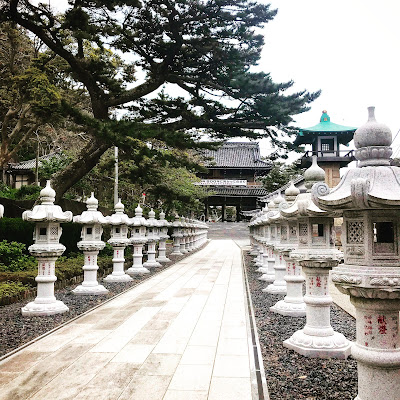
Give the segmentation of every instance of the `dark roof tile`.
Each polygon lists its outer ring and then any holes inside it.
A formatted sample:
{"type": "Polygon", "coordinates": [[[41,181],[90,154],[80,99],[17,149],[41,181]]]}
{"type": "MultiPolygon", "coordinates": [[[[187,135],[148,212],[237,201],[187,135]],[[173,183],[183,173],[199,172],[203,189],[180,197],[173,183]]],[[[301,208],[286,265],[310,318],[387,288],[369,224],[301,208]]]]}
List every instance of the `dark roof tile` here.
{"type": "Polygon", "coordinates": [[[205,157],[213,159],[211,160],[206,160],[204,164],[207,167],[216,168],[220,167],[233,168],[255,168],[270,169],[272,165],[270,162],[266,162],[261,160],[259,144],[254,142],[226,142],[221,147],[216,150],[203,150],[202,153],[205,157]]]}

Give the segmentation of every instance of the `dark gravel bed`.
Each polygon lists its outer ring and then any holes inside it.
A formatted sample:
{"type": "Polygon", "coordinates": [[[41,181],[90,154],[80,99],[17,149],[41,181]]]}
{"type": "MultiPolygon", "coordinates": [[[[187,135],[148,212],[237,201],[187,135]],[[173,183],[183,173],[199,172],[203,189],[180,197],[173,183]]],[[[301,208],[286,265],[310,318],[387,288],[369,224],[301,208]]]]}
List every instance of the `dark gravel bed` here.
{"type": "MultiPolygon", "coordinates": [[[[135,277],[132,282],[109,283],[99,280],[110,292],[105,295],[91,295],[79,296],[75,295],[71,292],[77,285],[70,286],[63,289],[56,290],[55,295],[57,299],[63,301],[69,308],[69,312],[45,317],[23,317],[20,309],[35,298],[26,299],[22,302],[15,303],[8,305],[0,306],[0,357],[36,338],[98,305],[132,287],[154,275],[193,253],[192,252],[185,255],[177,257],[170,257],[172,262],[159,268],[152,269],[150,274],[135,277]]],[[[167,256],[171,251],[171,249],[167,249],[167,256]]]]}
{"type": "MultiPolygon", "coordinates": [[[[305,325],[305,317],[299,318],[285,317],[269,311],[269,307],[273,305],[285,295],[272,295],[260,291],[267,285],[263,282],[258,280],[260,273],[255,272],[256,268],[251,265],[251,256],[246,252],[245,257],[248,279],[260,343],[269,393],[271,400],[296,400],[300,399],[315,400],[353,400],[357,394],[357,365],[355,360],[350,357],[346,360],[308,358],[284,347],[282,342],[305,325]]],[[[331,309],[331,324],[335,331],[342,333],[347,339],[355,341],[355,319],[334,304],[331,309]]]]}

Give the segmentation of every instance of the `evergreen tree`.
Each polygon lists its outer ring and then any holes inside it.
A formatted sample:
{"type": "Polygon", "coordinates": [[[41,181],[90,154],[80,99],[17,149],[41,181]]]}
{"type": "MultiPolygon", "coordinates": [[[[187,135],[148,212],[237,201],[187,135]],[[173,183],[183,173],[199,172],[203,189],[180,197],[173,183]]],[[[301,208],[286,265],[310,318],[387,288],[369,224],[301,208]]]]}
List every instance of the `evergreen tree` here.
{"type": "Polygon", "coordinates": [[[274,162],[274,165],[266,176],[261,178],[262,183],[264,187],[269,193],[273,192],[288,183],[291,179],[296,177],[302,174],[305,171],[297,168],[294,164],[288,165],[281,162],[274,162]]]}
{"type": "Polygon", "coordinates": [[[284,93],[294,82],[274,83],[268,73],[251,71],[258,62],[263,44],[263,37],[255,31],[274,18],[276,12],[269,6],[246,0],[69,0],[67,10],[58,15],[46,4],[33,5],[29,0],[0,0],[0,19],[12,21],[29,30],[53,52],[67,62],[71,80],[84,85],[90,100],[91,114],[82,113],[65,98],[62,102],[63,112],[82,125],[93,138],[83,149],[79,157],[59,173],[53,184],[59,196],[80,179],[95,166],[101,156],[112,144],[134,148],[136,141],[161,140],[167,148],[177,147],[182,149],[201,146],[197,139],[204,133],[219,139],[240,136],[255,138],[267,136],[278,146],[289,146],[289,142],[277,139],[276,128],[290,134],[293,128],[288,127],[294,115],[308,110],[308,104],[320,94],[303,91],[291,94],[284,93]],[[124,119],[116,119],[120,109],[126,112],[124,119]],[[168,96],[160,90],[165,87],[168,96]]]}

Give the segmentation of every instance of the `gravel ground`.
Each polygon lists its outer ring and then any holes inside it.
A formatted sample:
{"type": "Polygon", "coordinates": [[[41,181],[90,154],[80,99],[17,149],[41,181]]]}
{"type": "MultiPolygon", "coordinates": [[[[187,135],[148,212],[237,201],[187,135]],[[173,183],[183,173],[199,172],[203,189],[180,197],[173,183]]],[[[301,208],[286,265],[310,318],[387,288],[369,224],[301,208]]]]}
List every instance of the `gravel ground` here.
{"type": "MultiPolygon", "coordinates": [[[[252,258],[246,251],[245,258],[248,278],[266,375],[270,400],[296,400],[300,399],[315,400],[353,400],[357,394],[357,363],[351,356],[346,360],[331,360],[308,358],[284,347],[282,342],[305,325],[305,317],[299,318],[285,317],[269,311],[269,307],[273,305],[285,295],[273,295],[261,292],[266,284],[257,279],[260,275],[250,263],[252,258]]],[[[348,340],[355,341],[355,319],[334,304],[331,309],[331,324],[335,331],[342,333],[348,340]]]]}
{"type": "Polygon", "coordinates": [[[110,292],[105,295],[76,296],[70,291],[78,285],[71,286],[55,291],[56,299],[64,302],[69,308],[69,312],[45,317],[23,317],[21,314],[21,308],[34,298],[26,299],[22,302],[15,303],[8,305],[0,306],[0,357],[28,342],[98,305],[120,293],[136,285],[142,281],[167,268],[182,259],[193,253],[177,257],[168,255],[172,250],[172,246],[167,246],[167,256],[171,258],[172,262],[159,268],[152,269],[150,274],[135,277],[132,282],[110,283],[100,281],[110,292]]]}

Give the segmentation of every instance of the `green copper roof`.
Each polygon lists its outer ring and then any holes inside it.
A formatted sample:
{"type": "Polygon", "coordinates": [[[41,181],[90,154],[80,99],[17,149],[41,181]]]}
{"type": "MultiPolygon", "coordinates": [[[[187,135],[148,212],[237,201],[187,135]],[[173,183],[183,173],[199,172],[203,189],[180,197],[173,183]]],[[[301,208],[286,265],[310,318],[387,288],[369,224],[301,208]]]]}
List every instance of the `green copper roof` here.
{"type": "Polygon", "coordinates": [[[340,132],[353,132],[358,128],[352,127],[344,126],[331,122],[329,116],[325,110],[324,110],[320,119],[320,123],[312,127],[308,128],[300,129],[299,134],[302,137],[304,132],[329,133],[340,132]]]}

